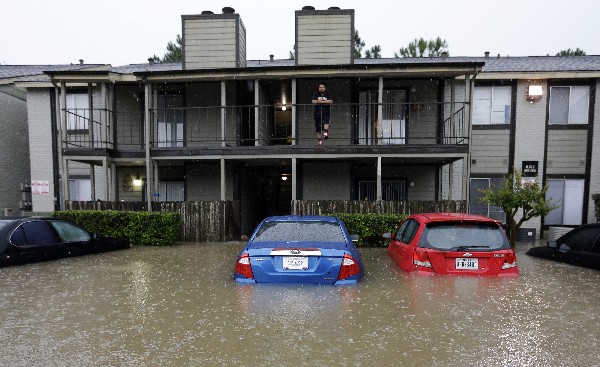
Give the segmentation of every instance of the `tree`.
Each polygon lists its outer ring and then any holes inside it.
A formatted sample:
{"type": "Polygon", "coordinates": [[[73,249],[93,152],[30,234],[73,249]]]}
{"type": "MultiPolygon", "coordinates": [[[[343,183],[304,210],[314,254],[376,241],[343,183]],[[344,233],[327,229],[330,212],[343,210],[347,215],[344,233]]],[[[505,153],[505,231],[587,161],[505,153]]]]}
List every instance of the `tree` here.
{"type": "Polygon", "coordinates": [[[381,58],[381,47],[378,45],[374,45],[370,50],[366,50],[365,53],[365,58],[373,58],[378,59],[376,58],[381,58]]]}
{"type": "Polygon", "coordinates": [[[179,33],[176,37],[176,43],[169,41],[167,45],[167,51],[161,60],[157,55],[153,55],[152,59],[154,62],[169,63],[183,62],[182,45],[182,39],[179,33]]]}
{"type": "Polygon", "coordinates": [[[354,35],[354,54],[355,58],[361,58],[362,56],[362,50],[365,46],[365,42],[363,41],[359,35],[358,30],[355,30],[354,35]]]}
{"type": "Polygon", "coordinates": [[[562,50],[555,55],[558,56],[584,56],[586,55],[585,51],[582,50],[578,48],[574,49],[576,50],[572,50],[569,48],[566,50],[562,50]]]}
{"type": "Polygon", "coordinates": [[[438,57],[442,56],[442,53],[448,53],[448,44],[446,40],[442,40],[439,36],[435,39],[432,39],[428,41],[423,38],[416,39],[408,44],[407,47],[402,47],[399,49],[399,53],[395,53],[395,58],[404,57],[438,57]]]}
{"type": "Polygon", "coordinates": [[[516,171],[504,178],[502,186],[497,188],[482,189],[483,196],[481,200],[488,204],[500,207],[504,211],[509,229],[509,236],[511,247],[514,249],[516,241],[517,231],[523,223],[537,216],[544,216],[558,207],[550,200],[546,200],[547,186],[540,187],[536,181],[522,180],[521,172],[516,171]],[[522,216],[518,222],[515,218],[520,208],[522,211],[522,216]]]}

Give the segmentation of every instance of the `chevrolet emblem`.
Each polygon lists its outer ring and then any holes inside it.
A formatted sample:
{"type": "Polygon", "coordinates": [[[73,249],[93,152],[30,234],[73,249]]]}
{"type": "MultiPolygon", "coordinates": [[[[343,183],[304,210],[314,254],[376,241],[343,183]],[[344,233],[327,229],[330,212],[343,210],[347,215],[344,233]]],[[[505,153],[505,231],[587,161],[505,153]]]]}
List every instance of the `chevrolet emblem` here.
{"type": "Polygon", "coordinates": [[[471,257],[473,254],[466,252],[468,253],[464,253],[463,256],[464,257],[471,257]]]}

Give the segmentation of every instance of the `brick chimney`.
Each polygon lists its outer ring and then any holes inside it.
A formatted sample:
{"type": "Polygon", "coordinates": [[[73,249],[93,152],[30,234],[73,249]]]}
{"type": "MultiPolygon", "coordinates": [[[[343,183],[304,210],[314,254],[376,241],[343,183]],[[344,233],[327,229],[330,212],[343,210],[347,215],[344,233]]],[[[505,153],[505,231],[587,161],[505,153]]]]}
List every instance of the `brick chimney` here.
{"type": "Polygon", "coordinates": [[[296,55],[295,60],[297,65],[325,65],[352,64],[354,60],[354,10],[350,9],[345,10],[334,7],[324,10],[316,10],[311,6],[306,6],[295,12],[295,23],[296,28],[295,49],[296,55]]]}
{"type": "Polygon", "coordinates": [[[224,7],[221,14],[215,14],[211,11],[204,11],[198,15],[182,15],[183,69],[224,68],[246,67],[246,31],[239,14],[231,7],[224,7]]]}

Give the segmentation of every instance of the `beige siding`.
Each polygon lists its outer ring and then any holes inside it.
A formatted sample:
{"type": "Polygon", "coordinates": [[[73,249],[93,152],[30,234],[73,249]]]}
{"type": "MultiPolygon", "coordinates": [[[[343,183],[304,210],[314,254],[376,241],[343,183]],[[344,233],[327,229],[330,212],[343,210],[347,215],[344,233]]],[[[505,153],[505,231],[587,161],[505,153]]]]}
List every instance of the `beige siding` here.
{"type": "Polygon", "coordinates": [[[587,148],[587,129],[585,130],[548,130],[547,161],[547,174],[585,174],[585,160],[587,148]]]}
{"type": "Polygon", "coordinates": [[[352,45],[353,36],[352,33],[353,27],[352,22],[353,18],[351,14],[332,15],[324,14],[315,14],[311,15],[297,15],[297,37],[296,41],[297,53],[297,63],[300,65],[323,65],[344,64],[351,63],[353,50],[352,45]]]}
{"type": "Polygon", "coordinates": [[[193,19],[183,19],[184,39],[184,46],[185,69],[236,67],[245,65],[245,31],[243,25],[238,17],[229,17],[222,19],[215,18],[193,19]]]}
{"type": "Polygon", "coordinates": [[[31,163],[31,181],[49,181],[49,195],[32,195],[33,212],[50,212],[54,211],[54,200],[59,191],[54,187],[53,160],[51,139],[52,133],[51,124],[50,93],[52,92],[48,89],[28,89],[27,102],[27,111],[29,126],[29,140],[31,163]]]}
{"type": "Polygon", "coordinates": [[[22,183],[30,184],[29,137],[27,119],[27,100],[24,92],[11,87],[3,86],[0,89],[0,126],[2,126],[2,133],[0,136],[0,144],[3,148],[0,158],[0,189],[0,216],[4,215],[4,209],[9,208],[13,209],[13,215],[19,215],[20,211],[20,202],[23,198],[20,189],[22,183]]]}
{"type": "Polygon", "coordinates": [[[500,173],[504,174],[508,172],[510,137],[510,129],[496,130],[478,130],[474,129],[472,133],[472,154],[471,158],[476,161],[471,166],[471,173],[476,174],[496,174],[500,173]]]}

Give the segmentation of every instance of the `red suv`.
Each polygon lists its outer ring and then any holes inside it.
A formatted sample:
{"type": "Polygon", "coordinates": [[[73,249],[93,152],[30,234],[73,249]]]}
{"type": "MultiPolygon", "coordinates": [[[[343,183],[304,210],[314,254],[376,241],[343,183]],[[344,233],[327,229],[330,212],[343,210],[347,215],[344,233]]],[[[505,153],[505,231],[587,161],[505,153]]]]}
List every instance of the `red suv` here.
{"type": "Polygon", "coordinates": [[[401,223],[393,239],[390,233],[384,234],[385,238],[392,238],[387,251],[391,257],[404,271],[434,274],[479,275],[504,276],[515,276],[519,275],[515,253],[511,248],[505,232],[500,222],[490,218],[482,216],[454,213],[424,213],[411,215],[401,223]]]}

